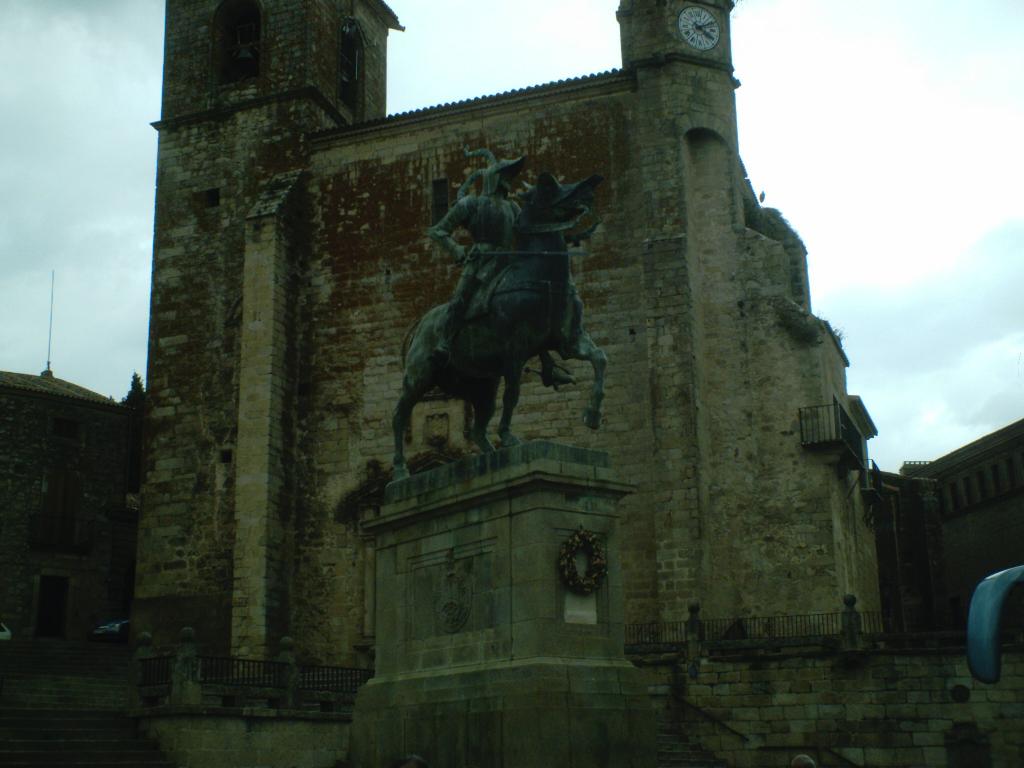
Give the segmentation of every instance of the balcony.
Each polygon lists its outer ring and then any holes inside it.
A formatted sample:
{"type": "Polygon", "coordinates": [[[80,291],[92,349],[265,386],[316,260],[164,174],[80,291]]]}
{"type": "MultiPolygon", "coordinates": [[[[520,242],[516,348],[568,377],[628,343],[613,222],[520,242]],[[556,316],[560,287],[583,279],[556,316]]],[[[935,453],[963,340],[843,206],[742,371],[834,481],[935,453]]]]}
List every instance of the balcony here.
{"type": "Polygon", "coordinates": [[[882,473],[876,462],[871,459],[870,464],[861,475],[861,481],[860,488],[862,496],[867,504],[871,505],[881,501],[883,493],[883,482],[882,473]]]}
{"type": "Polygon", "coordinates": [[[838,459],[840,470],[865,469],[867,460],[863,435],[855,425],[851,417],[837,400],[830,404],[806,407],[799,409],[801,444],[805,449],[833,454],[838,459]]]}

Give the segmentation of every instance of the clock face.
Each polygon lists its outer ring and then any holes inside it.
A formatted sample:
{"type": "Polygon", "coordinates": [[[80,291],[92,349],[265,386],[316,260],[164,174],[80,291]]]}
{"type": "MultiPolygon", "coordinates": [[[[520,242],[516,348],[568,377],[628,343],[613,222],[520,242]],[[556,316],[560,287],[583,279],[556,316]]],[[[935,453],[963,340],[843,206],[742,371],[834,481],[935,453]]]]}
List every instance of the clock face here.
{"type": "Polygon", "coordinates": [[[678,17],[678,29],[683,40],[692,47],[702,51],[710,50],[716,46],[720,38],[720,27],[716,18],[706,9],[695,6],[688,6],[681,11],[678,17]]]}

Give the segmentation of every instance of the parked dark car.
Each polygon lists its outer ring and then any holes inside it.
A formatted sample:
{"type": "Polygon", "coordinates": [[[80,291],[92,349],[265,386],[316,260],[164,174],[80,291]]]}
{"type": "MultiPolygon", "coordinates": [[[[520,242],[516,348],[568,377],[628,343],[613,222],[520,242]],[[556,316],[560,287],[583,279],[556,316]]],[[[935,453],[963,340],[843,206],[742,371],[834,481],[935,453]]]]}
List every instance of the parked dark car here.
{"type": "Polygon", "coordinates": [[[88,633],[87,638],[92,641],[119,642],[127,642],[129,638],[130,623],[128,619],[118,619],[116,620],[108,620],[96,626],[88,633]]]}

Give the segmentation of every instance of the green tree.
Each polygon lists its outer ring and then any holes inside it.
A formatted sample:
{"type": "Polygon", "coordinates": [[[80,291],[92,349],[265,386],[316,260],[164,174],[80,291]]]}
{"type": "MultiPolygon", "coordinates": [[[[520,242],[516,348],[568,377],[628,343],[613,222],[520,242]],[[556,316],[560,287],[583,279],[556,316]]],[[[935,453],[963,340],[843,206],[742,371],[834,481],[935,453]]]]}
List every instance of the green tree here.
{"type": "Polygon", "coordinates": [[[141,378],[137,372],[133,372],[129,391],[120,403],[130,410],[129,419],[128,446],[128,461],[126,481],[128,493],[138,493],[140,489],[143,446],[143,419],[146,393],[141,378]]]}

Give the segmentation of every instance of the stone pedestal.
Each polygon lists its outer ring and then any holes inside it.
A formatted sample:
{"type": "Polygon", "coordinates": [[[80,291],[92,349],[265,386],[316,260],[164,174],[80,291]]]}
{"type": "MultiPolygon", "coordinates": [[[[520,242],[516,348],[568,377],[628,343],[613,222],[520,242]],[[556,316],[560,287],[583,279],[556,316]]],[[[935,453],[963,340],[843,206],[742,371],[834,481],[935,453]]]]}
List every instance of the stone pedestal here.
{"type": "Polygon", "coordinates": [[[616,502],[632,488],[612,478],[606,454],[535,441],[486,456],[477,456],[391,485],[379,517],[363,523],[376,537],[376,676],[358,693],[352,735],[352,763],[355,768],[386,768],[395,757],[413,752],[444,768],[534,768],[538,766],[652,768],[655,764],[655,719],[640,673],[623,656],[622,582],[616,527],[616,502]],[[607,554],[608,574],[598,590],[587,596],[574,595],[562,584],[557,565],[560,546],[581,525],[598,536],[607,554]]]}

